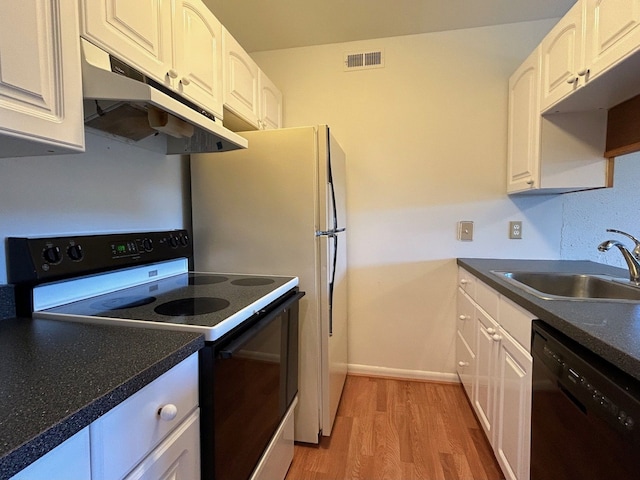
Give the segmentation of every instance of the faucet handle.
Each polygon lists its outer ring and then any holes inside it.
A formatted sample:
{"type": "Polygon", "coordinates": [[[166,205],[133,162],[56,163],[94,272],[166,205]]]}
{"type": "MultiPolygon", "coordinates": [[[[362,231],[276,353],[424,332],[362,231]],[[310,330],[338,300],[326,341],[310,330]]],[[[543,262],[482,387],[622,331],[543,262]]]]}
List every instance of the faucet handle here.
{"type": "Polygon", "coordinates": [[[607,229],[606,231],[608,232],[617,233],[625,236],[631,239],[635,244],[635,246],[633,250],[633,255],[638,259],[640,259],[640,240],[639,240],[632,235],[623,231],[615,229],[607,229]]]}

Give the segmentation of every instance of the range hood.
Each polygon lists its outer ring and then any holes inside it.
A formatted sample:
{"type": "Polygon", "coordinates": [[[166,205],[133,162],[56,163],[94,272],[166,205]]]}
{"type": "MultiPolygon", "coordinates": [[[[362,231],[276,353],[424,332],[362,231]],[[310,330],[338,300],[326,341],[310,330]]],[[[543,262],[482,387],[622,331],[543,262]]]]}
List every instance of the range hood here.
{"type": "Polygon", "coordinates": [[[86,126],[137,142],[143,139],[160,133],[165,135],[167,140],[167,154],[182,154],[219,152],[247,148],[249,141],[227,129],[210,114],[159,83],[147,77],[84,39],[80,39],[82,55],[82,78],[86,126]]]}

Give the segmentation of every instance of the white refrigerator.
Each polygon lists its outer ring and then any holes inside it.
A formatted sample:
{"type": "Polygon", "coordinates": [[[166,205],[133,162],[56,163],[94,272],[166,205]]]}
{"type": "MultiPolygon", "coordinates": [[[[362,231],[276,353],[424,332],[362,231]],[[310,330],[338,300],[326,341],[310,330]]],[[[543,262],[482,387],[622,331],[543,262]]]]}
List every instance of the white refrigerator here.
{"type": "Polygon", "coordinates": [[[239,133],[249,141],[249,149],[220,153],[191,155],[192,217],[195,270],[234,273],[253,273],[297,276],[300,280],[300,289],[307,292],[300,305],[299,381],[298,405],[295,414],[295,441],[318,444],[320,435],[330,436],[347,372],[347,279],[345,155],[326,125],[239,133]]]}

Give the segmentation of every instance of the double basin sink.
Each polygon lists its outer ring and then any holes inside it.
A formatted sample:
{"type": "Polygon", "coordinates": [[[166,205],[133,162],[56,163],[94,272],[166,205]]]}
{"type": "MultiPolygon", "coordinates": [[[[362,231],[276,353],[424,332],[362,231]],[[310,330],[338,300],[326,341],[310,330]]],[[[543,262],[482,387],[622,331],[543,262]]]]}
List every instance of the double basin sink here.
{"type": "Polygon", "coordinates": [[[551,300],[580,300],[630,302],[640,302],[640,286],[628,279],[606,275],[593,274],[520,272],[492,271],[492,273],[512,284],[542,299],[551,300]]]}

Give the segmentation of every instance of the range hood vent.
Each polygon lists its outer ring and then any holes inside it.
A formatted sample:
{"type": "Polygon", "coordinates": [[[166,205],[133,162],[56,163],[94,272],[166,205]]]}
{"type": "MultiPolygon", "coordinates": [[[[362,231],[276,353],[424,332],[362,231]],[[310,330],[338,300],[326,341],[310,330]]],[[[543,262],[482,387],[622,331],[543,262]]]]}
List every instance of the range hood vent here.
{"type": "Polygon", "coordinates": [[[83,87],[86,126],[100,131],[136,142],[155,135],[165,134],[167,142],[166,154],[185,154],[218,152],[246,148],[248,144],[247,140],[224,127],[213,115],[137,71],[86,40],[81,38],[83,87]]]}

